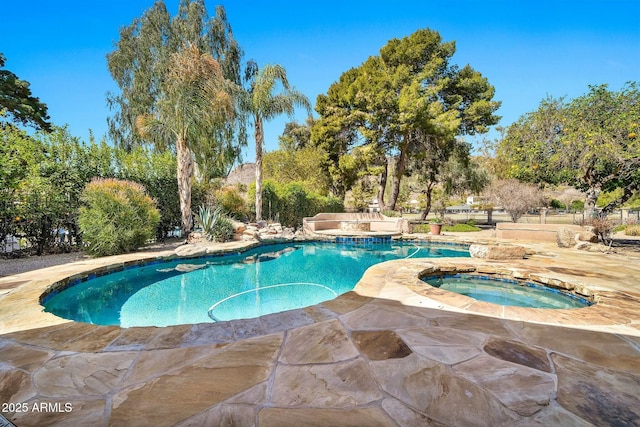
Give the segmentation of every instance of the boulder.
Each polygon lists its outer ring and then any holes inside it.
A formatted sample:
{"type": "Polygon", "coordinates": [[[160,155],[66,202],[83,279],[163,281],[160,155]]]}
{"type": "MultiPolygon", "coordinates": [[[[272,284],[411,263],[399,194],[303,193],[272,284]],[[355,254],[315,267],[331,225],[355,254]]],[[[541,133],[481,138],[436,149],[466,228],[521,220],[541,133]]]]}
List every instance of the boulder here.
{"type": "Polygon", "coordinates": [[[490,245],[472,244],[469,249],[470,255],[475,258],[495,260],[512,259],[521,259],[525,257],[526,251],[524,247],[512,245],[490,245]]]}
{"type": "Polygon", "coordinates": [[[591,231],[584,231],[577,234],[576,235],[576,241],[582,242],[597,243],[598,243],[599,240],[597,236],[591,231]]]}
{"type": "Polygon", "coordinates": [[[180,246],[175,249],[175,254],[181,257],[189,257],[202,256],[207,254],[207,247],[203,245],[197,244],[189,244],[180,246]]]}
{"type": "Polygon", "coordinates": [[[558,246],[563,248],[567,248],[571,247],[575,245],[576,233],[572,230],[568,228],[562,227],[557,230],[557,242],[558,246]]]}
{"type": "Polygon", "coordinates": [[[196,243],[201,242],[205,240],[204,234],[201,232],[192,232],[191,234],[190,232],[188,239],[188,243],[196,243]]]}
{"type": "Polygon", "coordinates": [[[243,222],[234,221],[233,224],[235,231],[235,233],[242,234],[247,228],[246,224],[242,223],[243,222]]]}
{"type": "Polygon", "coordinates": [[[253,227],[248,227],[242,234],[244,235],[242,236],[247,236],[254,239],[258,237],[258,230],[253,227]]]}

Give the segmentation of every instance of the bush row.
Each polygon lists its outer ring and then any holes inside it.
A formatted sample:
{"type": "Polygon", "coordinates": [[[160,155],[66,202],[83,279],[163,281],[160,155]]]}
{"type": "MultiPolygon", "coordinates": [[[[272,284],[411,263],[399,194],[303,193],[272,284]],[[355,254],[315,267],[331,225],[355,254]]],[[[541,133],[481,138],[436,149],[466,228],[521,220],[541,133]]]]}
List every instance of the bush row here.
{"type": "MultiPolygon", "coordinates": [[[[323,196],[306,189],[302,183],[296,182],[292,182],[285,184],[280,184],[266,179],[263,183],[263,214],[265,219],[276,221],[287,227],[297,227],[301,225],[304,217],[309,217],[321,212],[342,212],[344,207],[341,200],[335,197],[327,196],[323,196]]],[[[252,185],[249,192],[249,199],[255,201],[255,186],[252,185]]]]}
{"type": "MultiPolygon", "coordinates": [[[[83,237],[78,222],[80,208],[84,203],[81,197],[83,189],[94,178],[116,178],[140,183],[146,188],[148,195],[156,200],[162,218],[154,230],[156,237],[164,237],[167,231],[180,224],[180,214],[177,188],[175,156],[170,152],[158,153],[142,148],[127,151],[92,141],[86,145],[71,135],[65,127],[54,127],[53,132],[30,135],[8,124],[0,129],[0,242],[4,242],[8,235],[15,237],[38,254],[56,251],[68,251],[74,246],[81,246],[83,237]]],[[[0,244],[0,252],[4,251],[4,245],[0,244]]]]}

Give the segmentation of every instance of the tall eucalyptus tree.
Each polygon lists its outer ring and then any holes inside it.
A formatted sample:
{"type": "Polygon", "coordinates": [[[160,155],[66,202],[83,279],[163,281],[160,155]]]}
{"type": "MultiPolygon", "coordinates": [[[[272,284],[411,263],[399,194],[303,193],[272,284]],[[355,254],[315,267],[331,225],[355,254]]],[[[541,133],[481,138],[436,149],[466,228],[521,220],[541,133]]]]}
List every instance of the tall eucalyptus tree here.
{"type": "Polygon", "coordinates": [[[190,191],[195,159],[200,177],[205,180],[224,174],[237,159],[241,146],[246,144],[245,114],[229,114],[240,111],[233,104],[228,84],[222,89],[223,80],[239,86],[241,82],[241,65],[242,51],[234,39],[223,7],[218,5],[214,17],[209,17],[203,0],[180,0],[177,16],[171,17],[163,0],[158,0],[140,17],[135,19],[131,24],[120,29],[120,38],[115,45],[115,50],[107,55],[109,71],[120,89],[119,93],[108,93],[107,100],[113,114],[108,120],[110,137],[116,145],[128,150],[136,146],[151,143],[158,150],[175,150],[178,160],[178,175],[183,231],[188,233],[192,224],[190,208],[190,191]],[[171,102],[178,102],[186,109],[181,112],[171,109],[171,102]],[[187,84],[204,84],[200,87],[188,88],[187,84]],[[196,62],[191,65],[184,63],[189,57],[196,62]],[[204,72],[212,72],[209,77],[203,76],[204,72]],[[164,127],[160,126],[159,120],[165,120],[164,127]],[[211,107],[209,112],[202,109],[211,107]]]}
{"type": "MultiPolygon", "coordinates": [[[[188,44],[193,45],[202,53],[207,53],[218,62],[224,77],[237,85],[241,84],[241,61],[243,53],[233,35],[223,7],[218,5],[214,16],[209,17],[203,0],[180,0],[177,16],[171,17],[163,0],[158,0],[141,17],[137,18],[129,25],[121,28],[114,50],[107,55],[108,68],[119,89],[118,93],[108,93],[107,102],[114,114],[108,118],[109,135],[116,145],[127,149],[150,142],[137,132],[136,121],[138,116],[156,113],[158,101],[163,98],[167,89],[166,84],[172,55],[188,44]]],[[[242,120],[244,115],[237,115],[235,121],[231,121],[193,141],[191,149],[198,163],[216,164],[220,159],[233,164],[239,151],[237,146],[246,144],[246,127],[242,120]]],[[[157,149],[173,148],[173,141],[168,141],[164,144],[154,140],[157,149]]],[[[226,170],[226,166],[218,169],[226,170]]]]}
{"type": "Polygon", "coordinates": [[[155,105],[155,112],[151,114],[144,114],[137,117],[136,126],[142,137],[163,143],[173,140],[177,156],[177,175],[183,232],[188,235],[192,226],[191,203],[191,184],[194,170],[191,146],[202,138],[232,119],[235,114],[234,84],[224,78],[220,64],[208,53],[201,53],[195,45],[186,45],[184,49],[171,55],[168,72],[165,76],[163,92],[155,105]]]}

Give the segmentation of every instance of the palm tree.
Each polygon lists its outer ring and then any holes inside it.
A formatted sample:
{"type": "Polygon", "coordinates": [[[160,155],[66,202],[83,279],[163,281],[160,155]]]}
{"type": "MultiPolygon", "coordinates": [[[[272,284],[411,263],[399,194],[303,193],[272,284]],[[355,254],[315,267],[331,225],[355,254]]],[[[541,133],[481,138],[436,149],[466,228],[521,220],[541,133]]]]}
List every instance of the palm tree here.
{"type": "Polygon", "coordinates": [[[157,144],[175,144],[177,160],[177,175],[183,233],[187,237],[192,227],[191,200],[191,183],[194,171],[193,157],[191,147],[222,126],[235,115],[235,106],[233,94],[234,85],[224,78],[220,64],[208,53],[201,54],[198,48],[190,43],[181,50],[173,54],[170,61],[169,70],[165,78],[162,95],[156,105],[156,114],[139,116],[136,120],[136,127],[144,138],[151,138],[157,144]]]}
{"type": "Polygon", "coordinates": [[[267,65],[258,71],[256,66],[249,67],[248,72],[250,83],[248,94],[249,99],[247,108],[253,117],[256,155],[256,221],[262,220],[262,149],[264,142],[263,122],[270,120],[281,114],[285,113],[292,117],[296,106],[304,107],[311,115],[311,104],[306,96],[289,85],[285,70],[281,65],[267,65]],[[275,93],[279,81],[283,90],[279,93],[275,93]]]}

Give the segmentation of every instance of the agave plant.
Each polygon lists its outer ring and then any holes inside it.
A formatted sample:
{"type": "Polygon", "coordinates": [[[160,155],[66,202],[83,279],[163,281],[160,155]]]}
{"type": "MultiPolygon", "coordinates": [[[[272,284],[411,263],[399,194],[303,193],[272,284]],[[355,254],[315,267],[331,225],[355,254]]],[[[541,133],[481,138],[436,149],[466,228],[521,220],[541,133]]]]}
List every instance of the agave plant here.
{"type": "Polygon", "coordinates": [[[196,213],[196,219],[202,228],[206,238],[211,241],[223,242],[231,240],[235,231],[233,224],[230,218],[226,215],[221,207],[217,207],[213,210],[207,206],[200,206],[198,215],[196,213]]]}

